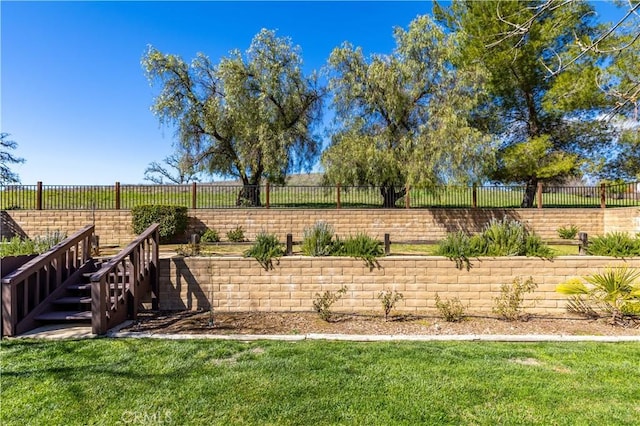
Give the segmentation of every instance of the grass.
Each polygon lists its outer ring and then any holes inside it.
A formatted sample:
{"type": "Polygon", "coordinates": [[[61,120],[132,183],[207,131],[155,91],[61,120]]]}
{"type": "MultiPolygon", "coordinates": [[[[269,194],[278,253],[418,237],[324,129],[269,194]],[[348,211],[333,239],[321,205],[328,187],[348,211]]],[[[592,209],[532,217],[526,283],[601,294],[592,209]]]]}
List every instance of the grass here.
{"type": "Polygon", "coordinates": [[[635,424],[640,414],[640,401],[637,384],[640,380],[640,346],[632,343],[618,344],[584,343],[530,344],[454,342],[429,343],[269,342],[126,340],[95,339],[82,341],[50,341],[16,340],[4,341],[0,350],[2,367],[0,421],[2,425],[151,424],[201,425],[220,424],[361,424],[374,425],[411,424],[635,424]]]}

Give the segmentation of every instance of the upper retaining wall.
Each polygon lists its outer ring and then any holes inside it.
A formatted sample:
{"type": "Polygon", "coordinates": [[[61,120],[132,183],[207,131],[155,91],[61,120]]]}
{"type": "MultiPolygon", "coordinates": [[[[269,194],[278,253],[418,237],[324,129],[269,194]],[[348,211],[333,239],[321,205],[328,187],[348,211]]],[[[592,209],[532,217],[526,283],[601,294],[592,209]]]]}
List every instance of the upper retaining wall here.
{"type": "MultiPolygon", "coordinates": [[[[413,240],[440,240],[449,232],[460,230],[477,233],[493,218],[507,217],[521,221],[545,239],[558,239],[557,228],[572,224],[590,235],[601,235],[610,231],[640,232],[640,208],[592,209],[573,209],[311,209],[205,209],[189,210],[190,222],[187,234],[210,227],[216,229],[224,240],[228,231],[240,226],[245,230],[245,236],[252,241],[261,230],[277,234],[282,241],[289,232],[298,241],[302,239],[304,229],[321,220],[331,224],[338,235],[342,236],[363,232],[381,239],[385,233],[390,233],[392,241],[413,240]]],[[[131,226],[131,214],[129,210],[100,210],[96,211],[68,210],[11,210],[2,213],[2,237],[10,237],[13,233],[32,237],[56,230],[61,230],[70,234],[88,224],[95,224],[101,244],[125,245],[135,238],[131,226]]]]}
{"type": "Polygon", "coordinates": [[[345,285],[348,293],[331,308],[342,312],[380,312],[381,306],[377,296],[382,290],[396,290],[405,296],[397,305],[396,311],[419,314],[436,314],[435,297],[436,293],[444,300],[458,297],[470,314],[491,314],[495,298],[500,296],[501,284],[511,284],[516,276],[526,280],[530,275],[538,286],[535,292],[526,296],[527,312],[552,315],[565,315],[567,296],[556,293],[555,286],[571,278],[601,272],[604,267],[627,264],[632,267],[640,267],[640,258],[622,260],[605,257],[570,256],[547,260],[537,258],[515,257],[473,259],[470,271],[457,269],[454,262],[443,257],[421,256],[392,256],[379,259],[379,268],[369,269],[362,260],[350,258],[284,256],[271,272],[264,270],[256,260],[238,257],[185,257],[176,256],[169,259],[160,259],[160,308],[169,310],[200,309],[229,312],[252,311],[312,311],[314,298],[325,291],[336,291],[345,285]]]}

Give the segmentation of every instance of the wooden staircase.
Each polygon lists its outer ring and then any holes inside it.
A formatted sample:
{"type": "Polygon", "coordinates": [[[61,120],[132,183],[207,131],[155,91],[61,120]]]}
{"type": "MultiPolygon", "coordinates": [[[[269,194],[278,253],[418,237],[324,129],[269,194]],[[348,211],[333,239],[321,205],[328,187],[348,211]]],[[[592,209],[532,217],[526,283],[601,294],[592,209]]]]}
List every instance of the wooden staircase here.
{"type": "Polygon", "coordinates": [[[153,224],[123,250],[112,258],[107,260],[93,259],[90,255],[94,238],[94,226],[87,226],[40,256],[36,257],[2,278],[2,336],[16,336],[44,324],[90,323],[94,334],[105,334],[107,330],[125,321],[136,317],[139,305],[145,300],[150,300],[153,309],[158,309],[158,224],[153,224]]]}
{"type": "Polygon", "coordinates": [[[43,324],[55,324],[86,323],[91,324],[92,319],[91,276],[100,269],[103,262],[91,259],[83,272],[78,278],[64,284],[65,293],[51,302],[47,311],[35,317],[35,320],[43,324]]]}

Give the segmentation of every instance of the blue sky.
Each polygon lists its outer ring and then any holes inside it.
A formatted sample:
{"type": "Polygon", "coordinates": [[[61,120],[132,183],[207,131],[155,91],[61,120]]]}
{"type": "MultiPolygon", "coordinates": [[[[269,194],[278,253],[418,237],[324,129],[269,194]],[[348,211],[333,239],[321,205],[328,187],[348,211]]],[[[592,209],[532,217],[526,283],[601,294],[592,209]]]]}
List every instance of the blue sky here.
{"type": "MultiPolygon", "coordinates": [[[[232,49],[245,50],[253,37],[261,28],[276,29],[279,36],[288,36],[301,47],[307,71],[322,68],[333,48],[346,41],[363,48],[366,54],[390,52],[393,47],[392,29],[396,26],[406,27],[412,19],[431,10],[429,1],[395,2],[150,2],[23,2],[1,1],[0,6],[1,34],[0,101],[0,128],[19,144],[14,154],[26,159],[26,163],[13,167],[25,185],[41,181],[46,185],[111,185],[117,181],[126,184],[143,183],[144,170],[151,161],[160,161],[171,153],[174,136],[172,128],[161,127],[149,108],[160,87],[150,87],[139,62],[149,44],[163,52],[177,54],[189,61],[199,52],[206,53],[215,64],[232,49]]],[[[597,3],[598,9],[609,8],[606,3],[597,3]]]]}

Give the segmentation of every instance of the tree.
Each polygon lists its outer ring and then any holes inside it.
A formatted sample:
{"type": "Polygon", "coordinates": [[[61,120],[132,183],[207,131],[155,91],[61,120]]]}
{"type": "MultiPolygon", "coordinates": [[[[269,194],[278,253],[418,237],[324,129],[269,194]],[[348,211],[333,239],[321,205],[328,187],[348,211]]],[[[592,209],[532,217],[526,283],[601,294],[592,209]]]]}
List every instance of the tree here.
{"type": "Polygon", "coordinates": [[[18,144],[14,141],[6,139],[11,135],[8,133],[0,132],[0,184],[4,185],[14,183],[20,183],[19,175],[10,169],[10,165],[24,163],[25,159],[12,155],[9,151],[17,148],[18,144]]]}
{"type": "Polygon", "coordinates": [[[597,58],[587,53],[572,61],[572,66],[551,74],[543,61],[551,56],[562,58],[574,58],[579,47],[570,41],[592,39],[599,30],[592,18],[593,8],[584,2],[568,2],[562,7],[539,9],[533,7],[538,3],[526,1],[501,2],[497,1],[454,1],[450,8],[434,7],[435,17],[461,36],[461,61],[455,65],[463,68],[483,64],[489,76],[486,87],[489,96],[478,107],[474,115],[474,125],[486,132],[498,136],[503,143],[498,152],[497,168],[488,171],[489,178],[500,182],[526,184],[521,207],[532,207],[538,182],[559,180],[579,174],[588,161],[601,158],[615,136],[607,122],[598,118],[611,104],[595,83],[604,58],[597,58]],[[514,16],[520,22],[531,22],[523,37],[504,37],[513,27],[514,16]],[[525,168],[518,159],[528,164],[525,168]]]}
{"type": "Polygon", "coordinates": [[[189,65],[176,55],[164,54],[150,46],[142,61],[143,66],[151,83],[162,82],[162,89],[152,108],[163,123],[177,124],[177,131],[182,147],[195,154],[195,163],[210,173],[240,179],[243,186],[238,198],[238,204],[260,205],[259,185],[262,179],[276,183],[284,183],[288,172],[310,166],[317,157],[319,149],[319,140],[312,132],[314,124],[320,119],[322,90],[318,87],[316,75],[305,76],[302,71],[302,59],[299,47],[293,46],[290,39],[276,37],[275,32],[263,29],[254,38],[244,56],[235,49],[216,66],[201,52],[189,65]]]}
{"type": "Polygon", "coordinates": [[[149,164],[145,172],[144,179],[153,183],[161,185],[165,183],[165,178],[169,183],[180,184],[186,184],[192,182],[197,182],[200,180],[198,175],[199,171],[195,165],[193,156],[186,154],[181,154],[175,153],[163,159],[165,166],[155,161],[149,164]]]}
{"type": "Polygon", "coordinates": [[[397,46],[390,55],[374,55],[367,59],[361,49],[346,43],[332,52],[329,59],[329,87],[333,92],[333,104],[336,116],[335,125],[331,132],[331,144],[322,157],[326,181],[333,183],[379,186],[384,207],[395,207],[397,201],[405,195],[407,185],[431,188],[440,183],[469,179],[473,176],[474,166],[483,162],[489,145],[480,132],[470,127],[467,117],[481,93],[477,84],[483,76],[469,67],[462,72],[452,69],[451,60],[456,50],[456,42],[426,15],[412,21],[407,31],[400,28],[393,30],[397,46]]]}

